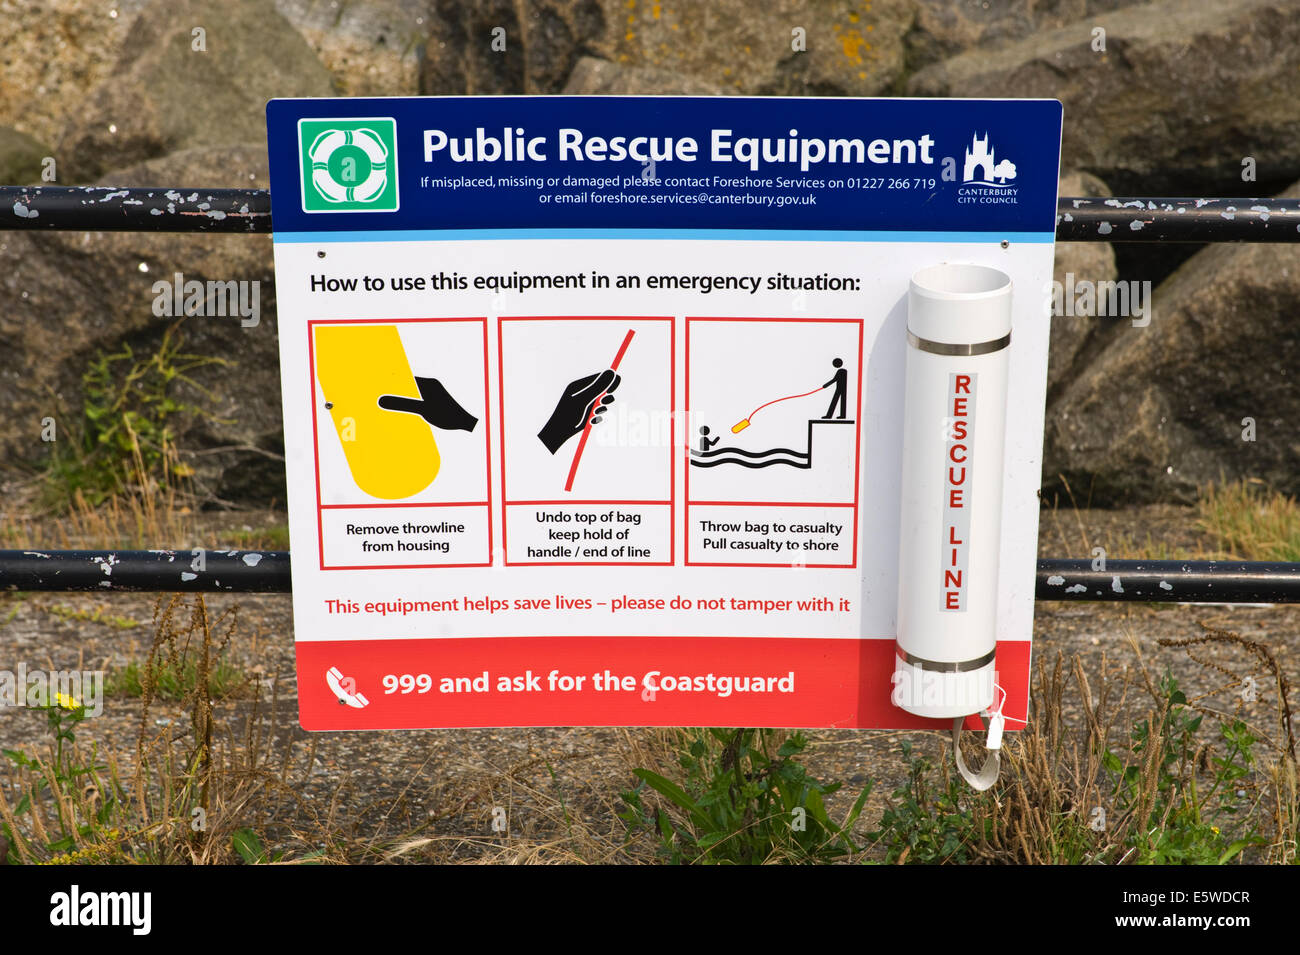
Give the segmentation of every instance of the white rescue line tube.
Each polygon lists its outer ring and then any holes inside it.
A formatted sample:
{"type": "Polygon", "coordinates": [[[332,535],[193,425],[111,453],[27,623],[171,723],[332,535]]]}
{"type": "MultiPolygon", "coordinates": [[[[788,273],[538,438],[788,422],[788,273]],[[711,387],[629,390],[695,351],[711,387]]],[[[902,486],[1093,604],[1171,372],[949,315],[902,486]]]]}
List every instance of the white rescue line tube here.
{"type": "MultiPolygon", "coordinates": [[[[965,716],[986,712],[994,701],[998,586],[1012,287],[1011,277],[996,269],[980,265],[947,263],[921,269],[912,278],[909,291],[899,561],[898,631],[892,703],[922,717],[954,719],[954,736],[965,716]]],[[[980,780],[986,789],[996,777],[996,760],[979,775],[963,773],[973,785],[991,769],[994,777],[980,780]]]]}

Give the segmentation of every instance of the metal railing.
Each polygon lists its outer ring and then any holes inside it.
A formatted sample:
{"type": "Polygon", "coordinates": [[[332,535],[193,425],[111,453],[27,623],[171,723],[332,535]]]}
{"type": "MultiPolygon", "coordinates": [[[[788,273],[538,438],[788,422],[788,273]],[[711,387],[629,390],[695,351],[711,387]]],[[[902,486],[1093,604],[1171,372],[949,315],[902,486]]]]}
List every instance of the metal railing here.
{"type": "MultiPolygon", "coordinates": [[[[291,591],[290,554],[285,551],[202,551],[202,571],[195,570],[198,554],[190,550],[110,551],[0,550],[0,588],[25,591],[200,592],[282,593],[291,591]]],[[[1036,599],[1072,601],[1094,600],[1153,602],[1300,603],[1300,564],[1255,562],[1106,560],[1104,567],[1095,567],[1092,560],[1042,559],[1037,566],[1036,599]]]]}
{"type": "MultiPolygon", "coordinates": [[[[0,187],[0,229],[29,230],[243,233],[270,233],[272,229],[269,190],[237,189],[106,187],[10,187],[0,187]]],[[[1300,199],[1256,198],[1093,198],[1069,197],[1058,199],[1056,241],[1163,242],[1300,242],[1300,199]]]]}
{"type": "MultiPolygon", "coordinates": [[[[248,234],[272,232],[270,191],[246,189],[71,187],[0,187],[0,230],[114,231],[248,234]]],[[[287,551],[203,551],[203,571],[192,570],[193,551],[114,551],[0,550],[0,589],[34,591],[283,593],[291,590],[290,555],[287,551]]],[[[1035,594],[1038,600],[1069,601],[1090,600],[1155,602],[1300,603],[1300,563],[1213,561],[1082,560],[1050,558],[1038,560],[1035,594]]],[[[1056,241],[1151,242],[1300,242],[1300,199],[1254,198],[1059,198],[1056,241]]]]}

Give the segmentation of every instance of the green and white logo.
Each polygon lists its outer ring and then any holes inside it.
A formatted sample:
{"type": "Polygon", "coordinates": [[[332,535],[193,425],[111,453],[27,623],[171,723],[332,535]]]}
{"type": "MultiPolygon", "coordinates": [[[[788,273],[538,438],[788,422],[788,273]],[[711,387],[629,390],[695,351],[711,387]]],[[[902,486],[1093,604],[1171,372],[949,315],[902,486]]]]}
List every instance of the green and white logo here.
{"type": "Polygon", "coordinates": [[[303,119],[299,120],[299,140],[303,210],[307,213],[328,212],[392,212],[399,208],[395,119],[389,118],[332,119],[303,119]]]}

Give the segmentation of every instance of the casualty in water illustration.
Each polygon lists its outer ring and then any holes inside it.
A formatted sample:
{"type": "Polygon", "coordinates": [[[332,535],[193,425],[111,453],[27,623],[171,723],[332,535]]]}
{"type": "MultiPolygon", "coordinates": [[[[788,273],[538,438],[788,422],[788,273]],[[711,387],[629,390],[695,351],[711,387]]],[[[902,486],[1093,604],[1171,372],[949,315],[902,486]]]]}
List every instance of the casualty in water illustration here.
{"type": "Polygon", "coordinates": [[[707,424],[699,429],[700,440],[698,449],[691,449],[691,466],[703,468],[731,465],[752,469],[763,468],[779,464],[806,471],[813,468],[814,426],[824,424],[856,424],[855,420],[847,417],[847,393],[848,374],[843,359],[836,357],[831,362],[834,372],[830,380],[809,391],[774,398],[761,404],[731,427],[731,434],[739,434],[752,426],[756,416],[766,408],[780,403],[809,397],[832,388],[831,403],[823,417],[807,419],[807,431],[803,450],[786,447],[771,447],[760,451],[733,446],[715,447],[721,439],[707,437],[711,432],[707,424]]]}

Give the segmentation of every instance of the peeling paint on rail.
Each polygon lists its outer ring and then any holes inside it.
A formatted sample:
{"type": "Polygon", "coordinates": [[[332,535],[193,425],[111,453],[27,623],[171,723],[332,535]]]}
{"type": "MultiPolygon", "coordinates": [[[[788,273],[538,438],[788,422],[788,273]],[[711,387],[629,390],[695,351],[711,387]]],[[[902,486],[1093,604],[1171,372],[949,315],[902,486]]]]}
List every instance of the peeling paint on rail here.
{"type": "MultiPolygon", "coordinates": [[[[0,210],[12,209],[12,215],[0,215],[0,230],[46,229],[88,231],[271,233],[270,192],[258,189],[233,189],[1,186],[0,210]]],[[[1159,242],[1300,242],[1300,199],[1258,198],[1205,198],[1063,197],[1058,200],[1056,238],[1060,241],[1159,242]]]]}
{"type": "MultiPolygon", "coordinates": [[[[283,551],[205,551],[204,569],[196,573],[187,562],[177,566],[175,551],[32,551],[0,550],[0,590],[44,591],[215,592],[277,593],[290,591],[290,553],[283,551]]],[[[1107,560],[1105,570],[1094,570],[1090,559],[1039,559],[1035,584],[1035,599],[1046,601],[1102,600],[1113,601],[1256,604],[1261,603],[1300,603],[1300,563],[1107,560]]]]}
{"type": "Polygon", "coordinates": [[[0,209],[12,208],[13,216],[0,215],[0,228],[93,231],[271,233],[270,196],[267,190],[98,187],[24,187],[0,186],[0,209]]]}

